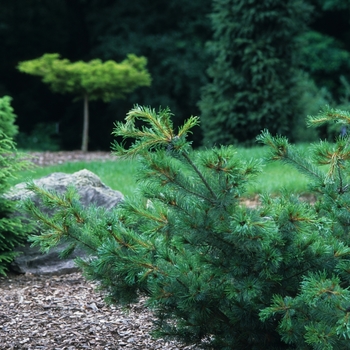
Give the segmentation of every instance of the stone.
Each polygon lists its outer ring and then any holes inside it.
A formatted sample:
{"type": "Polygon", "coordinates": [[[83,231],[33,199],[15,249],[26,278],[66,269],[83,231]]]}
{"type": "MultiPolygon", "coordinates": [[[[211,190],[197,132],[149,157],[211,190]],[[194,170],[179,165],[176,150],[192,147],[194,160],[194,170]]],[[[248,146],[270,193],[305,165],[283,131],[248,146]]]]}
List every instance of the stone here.
{"type": "MultiPolygon", "coordinates": [[[[104,184],[96,174],[85,169],[72,174],[58,173],[53,173],[47,176],[34,181],[35,184],[48,190],[63,194],[69,185],[73,185],[76,189],[80,197],[81,204],[86,207],[90,205],[102,206],[107,210],[111,210],[119,204],[124,198],[121,192],[113,190],[104,184]]],[[[24,246],[15,248],[19,253],[11,265],[11,271],[19,273],[44,274],[62,274],[75,272],[79,269],[75,265],[74,260],[77,256],[84,257],[85,253],[76,249],[69,258],[63,259],[59,258],[59,252],[63,250],[67,245],[61,244],[44,254],[40,251],[38,247],[31,247],[29,243],[24,246]]],[[[18,201],[29,198],[39,205],[39,201],[34,193],[26,188],[26,183],[21,183],[11,188],[11,189],[6,195],[7,198],[18,201]]]]}
{"type": "Polygon", "coordinates": [[[60,244],[52,249],[47,253],[42,253],[38,247],[33,247],[28,243],[21,247],[16,248],[19,254],[10,265],[11,272],[22,274],[45,275],[51,274],[52,275],[60,275],[78,272],[79,270],[75,263],[74,259],[79,256],[83,258],[87,256],[84,251],[75,250],[68,258],[62,259],[59,257],[59,253],[67,246],[64,244],[60,244]]]}
{"type": "MultiPolygon", "coordinates": [[[[61,172],[54,173],[34,181],[35,184],[48,190],[57,192],[61,194],[64,193],[69,185],[74,185],[79,194],[81,203],[85,206],[93,204],[104,207],[107,209],[111,209],[117,205],[124,197],[121,192],[113,190],[101,182],[100,177],[88,170],[84,169],[73,174],[59,173],[61,172]]],[[[34,193],[26,189],[27,185],[26,183],[21,183],[11,188],[11,190],[6,195],[6,197],[12,200],[22,200],[30,197],[34,202],[38,202],[34,193]]]]}

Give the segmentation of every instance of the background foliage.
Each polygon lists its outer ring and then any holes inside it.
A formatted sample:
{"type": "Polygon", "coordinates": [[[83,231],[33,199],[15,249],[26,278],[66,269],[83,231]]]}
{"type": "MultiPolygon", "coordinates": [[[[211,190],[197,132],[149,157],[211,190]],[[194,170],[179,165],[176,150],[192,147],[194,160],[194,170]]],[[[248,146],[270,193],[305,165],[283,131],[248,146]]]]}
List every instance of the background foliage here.
{"type": "Polygon", "coordinates": [[[265,126],[273,133],[285,134],[292,131],[296,116],[304,113],[299,103],[302,93],[299,88],[301,77],[299,67],[300,47],[297,40],[300,34],[304,33],[312,8],[306,3],[296,0],[291,0],[277,3],[272,1],[216,0],[214,4],[214,10],[211,17],[214,34],[213,40],[208,44],[212,62],[208,71],[211,81],[203,90],[202,98],[200,104],[205,145],[241,143],[254,141],[256,137],[265,126]]]}
{"type": "MultiPolygon", "coordinates": [[[[31,134],[39,123],[56,124],[57,138],[61,139],[61,146],[66,149],[79,149],[77,130],[81,130],[82,120],[79,103],[72,103],[69,96],[55,95],[33,77],[21,75],[16,69],[18,62],[32,59],[47,53],[57,52],[72,61],[96,59],[121,61],[129,52],[148,58],[148,68],[153,79],[152,89],[144,88],[132,94],[124,101],[112,102],[106,105],[96,101],[91,104],[91,114],[99,116],[98,120],[92,121],[91,128],[95,130],[94,136],[91,140],[91,149],[109,149],[114,121],[123,119],[128,110],[136,103],[156,108],[169,106],[176,116],[175,125],[182,124],[184,116],[201,114],[197,104],[200,99],[200,90],[208,81],[206,70],[212,62],[205,48],[206,42],[212,39],[213,29],[208,15],[212,12],[212,0],[179,0],[161,1],[139,0],[137,4],[119,0],[78,0],[62,1],[20,0],[10,1],[0,0],[0,34],[2,45],[0,56],[0,96],[8,95],[13,97],[13,105],[18,116],[17,122],[21,133],[31,134]]],[[[324,102],[337,106],[344,99],[346,88],[340,81],[341,75],[350,82],[350,70],[347,57],[350,50],[349,1],[333,0],[309,0],[301,2],[303,6],[308,3],[314,6],[309,27],[314,34],[305,32],[302,56],[299,61],[306,74],[305,90],[308,107],[317,111],[324,102]],[[327,56],[325,52],[332,52],[331,59],[327,56]]],[[[199,145],[202,137],[198,130],[194,133],[195,145],[199,145]]],[[[323,126],[322,133],[327,136],[328,130],[323,126]]],[[[296,132],[303,132],[305,127],[296,132]]]]}

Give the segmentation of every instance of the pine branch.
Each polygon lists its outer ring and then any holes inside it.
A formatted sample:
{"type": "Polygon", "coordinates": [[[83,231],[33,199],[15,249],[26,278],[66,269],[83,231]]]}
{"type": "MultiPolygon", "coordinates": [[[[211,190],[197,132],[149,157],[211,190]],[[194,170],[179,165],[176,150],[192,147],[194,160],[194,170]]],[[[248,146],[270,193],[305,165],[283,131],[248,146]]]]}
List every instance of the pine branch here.
{"type": "MultiPolygon", "coordinates": [[[[171,114],[169,109],[161,110],[157,114],[154,109],[137,106],[127,114],[126,123],[117,123],[113,134],[117,136],[122,136],[124,140],[128,138],[132,138],[136,139],[129,149],[125,149],[121,144],[115,143],[113,146],[117,155],[133,157],[140,154],[145,156],[144,152],[152,151],[154,149],[159,149],[163,148],[177,153],[184,157],[188,163],[197,174],[210,193],[213,198],[217,199],[216,195],[207,181],[188,155],[186,149],[189,144],[185,139],[191,128],[198,125],[198,118],[192,117],[186,121],[184,125],[180,127],[177,135],[175,136],[170,119],[171,114]],[[135,124],[136,120],[141,120],[150,125],[150,128],[143,127],[142,129],[136,129],[135,124]]],[[[197,193],[193,193],[187,189],[191,193],[210,201],[211,200],[197,193]]]]}
{"type": "Polygon", "coordinates": [[[341,123],[348,125],[350,125],[350,112],[345,111],[343,110],[331,108],[328,104],[320,111],[318,115],[314,116],[308,116],[307,119],[307,124],[310,126],[320,126],[326,123],[334,122],[341,123]]]}
{"type": "Polygon", "coordinates": [[[206,187],[207,188],[214,199],[217,200],[217,196],[216,195],[209,184],[206,180],[203,175],[196,166],[188,155],[184,152],[183,151],[183,156],[195,171],[198,175],[206,187]]]}
{"type": "Polygon", "coordinates": [[[282,161],[290,164],[304,174],[312,178],[313,180],[316,179],[323,182],[325,177],[323,173],[318,169],[310,162],[300,155],[294,150],[291,147],[288,143],[287,139],[283,137],[272,137],[270,133],[265,130],[257,138],[258,141],[270,147],[271,153],[270,160],[275,161],[282,161]]]}
{"type": "Polygon", "coordinates": [[[186,148],[189,144],[185,140],[187,135],[190,131],[190,129],[199,124],[197,117],[190,117],[179,130],[178,136],[174,133],[170,119],[171,114],[169,109],[160,110],[157,115],[154,109],[152,109],[145,107],[135,106],[127,115],[125,123],[116,123],[113,135],[117,136],[121,136],[124,142],[130,138],[135,139],[135,142],[127,149],[121,144],[116,141],[113,145],[113,149],[116,155],[126,157],[133,157],[137,155],[142,155],[147,151],[172,148],[179,152],[186,148]],[[136,128],[135,124],[137,120],[143,121],[151,127],[148,128],[144,126],[140,129],[136,128]]]}

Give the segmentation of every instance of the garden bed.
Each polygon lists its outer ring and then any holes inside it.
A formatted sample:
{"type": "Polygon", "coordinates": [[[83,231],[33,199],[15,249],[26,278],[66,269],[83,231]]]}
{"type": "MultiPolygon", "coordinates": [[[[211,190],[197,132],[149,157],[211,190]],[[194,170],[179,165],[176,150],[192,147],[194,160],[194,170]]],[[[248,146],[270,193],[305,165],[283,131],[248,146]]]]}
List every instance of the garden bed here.
{"type": "Polygon", "coordinates": [[[102,294],[95,291],[96,285],[85,280],[79,272],[60,276],[16,275],[11,275],[7,277],[0,277],[0,350],[21,349],[69,350],[78,349],[141,349],[164,349],[171,350],[180,349],[187,350],[196,348],[192,346],[187,346],[171,341],[152,339],[149,334],[152,329],[153,314],[144,307],[144,300],[127,308],[118,307],[106,304],[102,294]]]}

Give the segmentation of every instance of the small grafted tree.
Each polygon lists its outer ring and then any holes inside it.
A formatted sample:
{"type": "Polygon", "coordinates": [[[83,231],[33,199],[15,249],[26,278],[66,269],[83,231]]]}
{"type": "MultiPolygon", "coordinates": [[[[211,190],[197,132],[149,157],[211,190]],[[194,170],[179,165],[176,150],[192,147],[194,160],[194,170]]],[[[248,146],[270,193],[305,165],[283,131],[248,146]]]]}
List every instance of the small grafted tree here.
{"type": "Polygon", "coordinates": [[[252,143],[260,132],[267,127],[272,133],[287,134],[301,111],[298,102],[301,97],[301,91],[298,86],[300,79],[299,69],[300,65],[299,58],[298,35],[305,30],[310,11],[310,5],[306,2],[295,0],[280,1],[276,0],[213,0],[212,20],[213,38],[208,44],[208,50],[212,60],[207,72],[211,81],[202,90],[201,100],[199,104],[201,112],[201,124],[203,132],[203,145],[208,146],[217,144],[252,143]]]}
{"type": "MultiPolygon", "coordinates": [[[[96,207],[84,208],[80,205],[76,193],[71,189],[64,195],[57,195],[29,183],[29,188],[41,196],[44,205],[55,208],[54,215],[47,215],[29,200],[24,205],[42,226],[42,234],[31,239],[45,251],[62,240],[72,243],[62,254],[67,255],[76,247],[81,247],[91,254],[90,258],[76,260],[86,277],[98,281],[101,288],[107,291],[109,301],[116,303],[130,303],[145,295],[147,306],[155,311],[155,336],[175,338],[189,344],[200,344],[203,348],[223,350],[238,349],[262,350],[293,349],[348,349],[350,334],[350,241],[349,236],[350,210],[349,206],[350,160],[349,137],[339,139],[335,145],[321,145],[315,149],[316,165],[297,154],[284,137],[274,137],[264,131],[259,140],[272,148],[272,159],[289,161],[312,178],[312,190],[318,194],[319,201],[314,205],[301,200],[296,195],[284,194],[275,198],[269,194],[261,195],[261,205],[250,209],[241,202],[248,181],[261,170],[258,161],[243,160],[233,146],[223,146],[198,152],[193,150],[186,136],[199,121],[193,116],[178,130],[174,130],[169,109],[157,111],[148,108],[136,107],[128,113],[125,123],[117,123],[113,135],[123,138],[114,144],[114,152],[121,157],[133,157],[140,166],[138,174],[138,191],[111,211],[96,207]],[[123,141],[134,140],[128,149],[123,141]],[[319,169],[317,164],[328,165],[329,169],[319,169]]],[[[340,119],[350,125],[350,114],[328,111],[316,120],[321,121],[340,119]]]]}
{"type": "Polygon", "coordinates": [[[52,54],[45,54],[39,58],[18,63],[18,68],[21,72],[42,77],[42,81],[47,84],[53,92],[73,94],[77,99],[84,99],[84,113],[81,151],[87,152],[88,148],[89,122],[89,101],[102,99],[105,103],[115,99],[124,98],[129,93],[142,86],[150,86],[151,82],[151,78],[146,68],[147,61],[145,57],[140,57],[130,54],[121,63],[117,63],[111,60],[103,62],[99,59],[95,59],[88,62],[78,61],[73,63],[66,59],[61,59],[59,54],[56,53],[52,54]]]}

